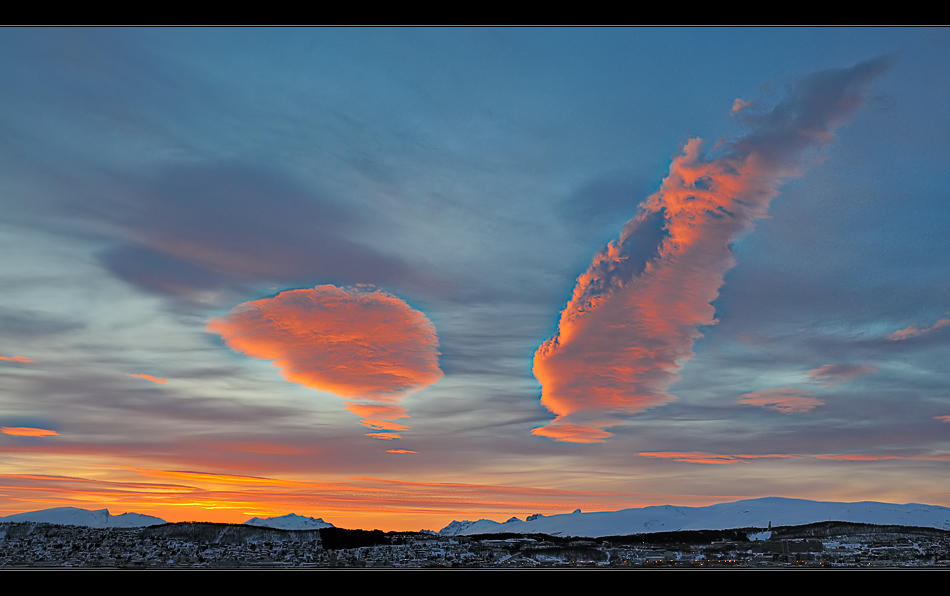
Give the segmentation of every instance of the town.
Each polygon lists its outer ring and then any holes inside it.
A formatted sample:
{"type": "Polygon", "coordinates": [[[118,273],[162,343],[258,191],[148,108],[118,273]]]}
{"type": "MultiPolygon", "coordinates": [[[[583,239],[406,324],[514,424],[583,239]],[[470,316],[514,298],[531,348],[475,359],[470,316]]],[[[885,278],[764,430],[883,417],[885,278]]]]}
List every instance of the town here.
{"type": "Polygon", "coordinates": [[[198,569],[248,568],[532,568],[588,567],[593,568],[723,568],[816,567],[841,568],[950,567],[950,531],[928,528],[831,522],[767,529],[685,531],[596,538],[503,535],[447,536],[426,532],[384,532],[332,528],[317,530],[285,530],[243,525],[207,523],[178,523],[127,529],[105,529],[31,522],[0,523],[0,568],[100,568],[131,569],[191,568],[198,569]]]}

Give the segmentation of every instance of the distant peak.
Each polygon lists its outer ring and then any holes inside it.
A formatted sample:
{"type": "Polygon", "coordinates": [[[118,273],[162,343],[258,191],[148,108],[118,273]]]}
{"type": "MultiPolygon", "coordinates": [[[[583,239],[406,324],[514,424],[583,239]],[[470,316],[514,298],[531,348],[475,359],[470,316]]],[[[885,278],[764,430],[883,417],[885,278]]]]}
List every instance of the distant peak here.
{"type": "Polygon", "coordinates": [[[0,522],[32,522],[82,526],[99,528],[116,527],[142,527],[167,523],[162,518],[132,512],[128,512],[118,515],[111,515],[108,509],[90,510],[73,507],[58,507],[0,517],[0,522]]]}
{"type": "Polygon", "coordinates": [[[333,524],[326,522],[321,518],[316,518],[303,516],[292,513],[281,516],[262,518],[255,517],[244,522],[244,525],[249,525],[291,530],[298,529],[322,529],[335,527],[333,524]]]}

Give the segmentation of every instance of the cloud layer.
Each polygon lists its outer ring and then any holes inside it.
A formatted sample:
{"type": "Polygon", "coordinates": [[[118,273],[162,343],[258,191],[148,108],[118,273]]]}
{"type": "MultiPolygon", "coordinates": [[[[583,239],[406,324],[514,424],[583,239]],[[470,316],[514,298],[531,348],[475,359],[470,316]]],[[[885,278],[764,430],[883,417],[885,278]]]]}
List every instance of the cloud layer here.
{"type": "Polygon", "coordinates": [[[375,438],[399,438],[398,432],[409,428],[394,421],[407,416],[405,409],[394,404],[406,394],[433,384],[443,376],[438,364],[438,340],[434,326],[423,313],[413,309],[400,298],[373,288],[343,288],[323,284],[314,288],[285,291],[276,296],[241,304],[225,316],[209,321],[207,329],[220,335],[233,350],[252,357],[272,361],[288,381],[335,394],[348,400],[347,409],[361,417],[375,438]]]}
{"type": "Polygon", "coordinates": [[[844,364],[836,363],[834,364],[826,364],[816,369],[810,370],[808,373],[811,379],[825,386],[832,386],[852,379],[861,376],[878,372],[878,368],[868,365],[844,364]]]}
{"type": "Polygon", "coordinates": [[[17,362],[24,363],[32,363],[32,360],[26,357],[20,356],[14,356],[10,357],[0,356],[0,360],[17,362]]]}
{"type": "Polygon", "coordinates": [[[248,288],[271,284],[286,286],[317,279],[347,284],[371,283],[424,286],[422,279],[391,251],[381,251],[360,240],[365,224],[355,211],[301,186],[290,175],[248,164],[224,162],[171,166],[150,177],[125,176],[98,193],[112,198],[89,216],[106,218],[121,242],[98,255],[105,267],[116,276],[150,292],[201,302],[224,292],[246,292],[248,288]]]}
{"type": "Polygon", "coordinates": [[[717,323],[712,302],[718,297],[725,273],[735,265],[730,244],[753,227],[754,220],[767,216],[769,204],[785,179],[796,176],[833,137],[833,130],[851,117],[862,104],[867,84],[888,67],[889,60],[877,59],[846,69],[818,73],[799,82],[785,101],[763,111],[753,102],[739,102],[733,114],[751,129],[746,135],[707,149],[699,139],[691,139],[674,161],[659,190],[640,205],[640,212],[626,224],[620,236],[597,255],[586,272],[579,278],[572,297],[561,315],[557,333],[540,346],[534,356],[534,373],[542,386],[542,404],[558,417],[550,424],[532,433],[570,442],[601,442],[609,433],[602,429],[621,424],[623,418],[675,400],[667,390],[678,378],[677,372],[693,355],[693,341],[702,336],[701,327],[717,323]]]}
{"type": "Polygon", "coordinates": [[[930,333],[943,327],[950,326],[950,318],[941,318],[931,326],[922,329],[915,326],[911,326],[894,332],[887,338],[893,341],[900,341],[930,333]]]}
{"type": "Polygon", "coordinates": [[[129,377],[140,378],[159,384],[167,384],[168,381],[166,379],[155,377],[151,375],[145,374],[128,374],[129,377]]]}
{"type": "Polygon", "coordinates": [[[739,404],[758,406],[786,414],[807,412],[819,406],[824,405],[823,401],[812,396],[809,392],[790,387],[766,389],[742,395],[738,401],[739,404]]]}
{"type": "Polygon", "coordinates": [[[55,436],[59,434],[58,432],[46,429],[29,427],[0,427],[0,433],[15,436],[39,437],[46,436],[55,436]]]}

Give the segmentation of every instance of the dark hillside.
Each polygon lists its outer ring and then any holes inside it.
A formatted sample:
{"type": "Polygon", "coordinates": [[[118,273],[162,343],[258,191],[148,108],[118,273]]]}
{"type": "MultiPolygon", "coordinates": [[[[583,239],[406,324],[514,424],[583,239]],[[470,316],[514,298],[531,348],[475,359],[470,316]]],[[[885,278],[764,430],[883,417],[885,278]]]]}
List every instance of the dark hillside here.
{"type": "Polygon", "coordinates": [[[201,522],[178,522],[148,527],[143,530],[143,536],[147,538],[168,539],[175,539],[189,542],[215,544],[239,544],[273,542],[300,542],[321,541],[320,530],[286,530],[233,524],[201,522]]]}

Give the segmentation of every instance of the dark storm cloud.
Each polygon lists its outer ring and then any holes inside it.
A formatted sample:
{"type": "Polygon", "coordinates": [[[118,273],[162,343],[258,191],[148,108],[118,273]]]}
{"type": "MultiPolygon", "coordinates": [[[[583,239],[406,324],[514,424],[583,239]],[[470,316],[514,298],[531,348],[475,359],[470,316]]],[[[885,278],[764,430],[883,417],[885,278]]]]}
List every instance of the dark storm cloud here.
{"type": "Polygon", "coordinates": [[[102,263],[115,275],[150,292],[193,298],[202,291],[274,284],[285,286],[325,281],[345,284],[372,283],[389,287],[419,286],[426,283],[400,259],[360,241],[359,216],[269,170],[232,163],[169,166],[152,179],[128,181],[118,189],[115,199],[98,207],[95,217],[112,221],[125,241],[101,254],[102,263]]]}

